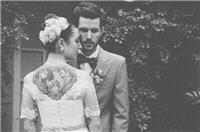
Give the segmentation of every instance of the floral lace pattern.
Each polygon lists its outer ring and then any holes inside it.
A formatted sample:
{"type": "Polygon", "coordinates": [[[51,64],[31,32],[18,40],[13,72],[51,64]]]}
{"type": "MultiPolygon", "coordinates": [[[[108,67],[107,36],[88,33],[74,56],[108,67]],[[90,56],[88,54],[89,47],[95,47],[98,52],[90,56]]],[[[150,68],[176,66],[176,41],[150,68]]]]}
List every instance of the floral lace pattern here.
{"type": "Polygon", "coordinates": [[[39,69],[36,73],[33,78],[33,83],[37,85],[39,90],[44,94],[48,95],[51,99],[56,100],[58,100],[71,89],[75,82],[77,82],[77,77],[76,72],[72,69],[69,68],[65,66],[61,66],[59,67],[44,67],[39,69]]]}
{"type": "Polygon", "coordinates": [[[28,107],[26,107],[22,109],[21,112],[21,118],[26,118],[32,120],[36,118],[38,114],[37,109],[31,109],[28,107]]]}

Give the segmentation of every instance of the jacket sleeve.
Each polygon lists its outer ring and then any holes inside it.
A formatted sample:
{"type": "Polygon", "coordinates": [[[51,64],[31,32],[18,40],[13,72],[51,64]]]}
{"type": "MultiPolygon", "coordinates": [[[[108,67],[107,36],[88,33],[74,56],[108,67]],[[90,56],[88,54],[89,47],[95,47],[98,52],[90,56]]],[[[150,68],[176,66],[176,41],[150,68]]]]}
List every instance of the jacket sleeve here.
{"type": "Polygon", "coordinates": [[[128,130],[129,120],[129,105],[128,88],[128,83],[127,70],[125,58],[123,58],[123,60],[120,64],[117,70],[117,72],[115,82],[114,96],[113,105],[113,109],[112,113],[113,115],[112,128],[112,132],[125,132],[128,130]]]}

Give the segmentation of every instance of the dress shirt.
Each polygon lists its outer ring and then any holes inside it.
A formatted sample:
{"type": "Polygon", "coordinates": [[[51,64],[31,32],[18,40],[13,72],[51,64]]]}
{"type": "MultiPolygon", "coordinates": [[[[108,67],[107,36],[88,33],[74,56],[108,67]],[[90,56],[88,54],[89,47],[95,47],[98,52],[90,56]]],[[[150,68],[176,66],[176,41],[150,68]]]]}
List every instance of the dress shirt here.
{"type": "MultiPolygon", "coordinates": [[[[81,69],[87,71],[90,75],[92,71],[93,71],[89,64],[90,63],[83,63],[79,65],[81,69]]],[[[89,56],[86,56],[80,49],[78,53],[81,54],[82,54],[87,57],[90,58],[97,58],[98,57],[99,49],[99,45],[98,45],[95,52],[93,53],[89,56]]]]}

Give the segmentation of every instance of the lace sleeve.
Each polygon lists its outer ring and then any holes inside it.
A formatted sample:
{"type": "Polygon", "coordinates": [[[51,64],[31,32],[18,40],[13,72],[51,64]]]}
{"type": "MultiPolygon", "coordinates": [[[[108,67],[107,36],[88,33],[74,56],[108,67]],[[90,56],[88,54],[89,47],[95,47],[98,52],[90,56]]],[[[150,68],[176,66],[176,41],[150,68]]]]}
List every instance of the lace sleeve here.
{"type": "Polygon", "coordinates": [[[29,88],[30,90],[31,85],[27,78],[25,78],[24,81],[22,94],[21,109],[21,114],[20,118],[25,118],[31,120],[35,119],[37,117],[38,113],[37,106],[34,101],[32,97],[29,88]]]}
{"type": "Polygon", "coordinates": [[[92,80],[90,76],[89,75],[88,73],[85,78],[86,80],[85,79],[86,85],[85,84],[86,89],[85,87],[86,92],[84,100],[85,111],[85,115],[87,118],[93,116],[99,116],[100,114],[99,105],[97,99],[97,97],[94,85],[92,80]]]}

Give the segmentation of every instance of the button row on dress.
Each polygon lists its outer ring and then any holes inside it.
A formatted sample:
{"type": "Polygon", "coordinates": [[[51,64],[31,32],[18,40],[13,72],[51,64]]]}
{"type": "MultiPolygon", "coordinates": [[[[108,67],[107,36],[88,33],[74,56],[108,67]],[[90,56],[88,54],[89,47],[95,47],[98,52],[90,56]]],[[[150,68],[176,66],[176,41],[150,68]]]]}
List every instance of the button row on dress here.
{"type": "Polygon", "coordinates": [[[58,107],[57,111],[58,110],[59,119],[59,123],[62,127],[64,124],[63,119],[61,113],[62,113],[62,109],[61,104],[60,102],[57,102],[57,109],[58,107]]]}

